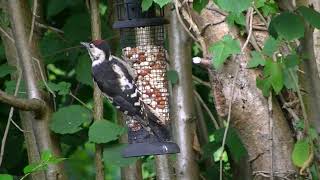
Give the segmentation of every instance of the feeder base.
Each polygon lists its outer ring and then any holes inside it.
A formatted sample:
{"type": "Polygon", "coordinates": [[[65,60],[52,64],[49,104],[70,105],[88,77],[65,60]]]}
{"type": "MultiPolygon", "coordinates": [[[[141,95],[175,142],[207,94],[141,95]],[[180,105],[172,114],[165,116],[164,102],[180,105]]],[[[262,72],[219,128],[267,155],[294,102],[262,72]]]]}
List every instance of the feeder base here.
{"type": "Polygon", "coordinates": [[[122,152],[122,156],[125,157],[132,157],[148,155],[153,155],[172,154],[181,152],[179,147],[176,143],[170,142],[154,142],[152,143],[140,143],[128,144],[128,145],[122,152]]]}

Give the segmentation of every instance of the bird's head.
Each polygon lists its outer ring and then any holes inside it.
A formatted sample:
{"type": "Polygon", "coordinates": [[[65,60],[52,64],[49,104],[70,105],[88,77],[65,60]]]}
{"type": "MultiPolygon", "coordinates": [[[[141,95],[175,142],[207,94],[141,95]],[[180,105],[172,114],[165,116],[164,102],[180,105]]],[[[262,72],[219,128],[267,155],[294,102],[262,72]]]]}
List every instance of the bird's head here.
{"type": "Polygon", "coordinates": [[[109,59],[110,53],[110,48],[107,42],[103,40],[95,40],[91,42],[81,42],[81,46],[82,44],[88,51],[90,57],[93,63],[94,64],[92,65],[101,63],[104,61],[109,59]]]}

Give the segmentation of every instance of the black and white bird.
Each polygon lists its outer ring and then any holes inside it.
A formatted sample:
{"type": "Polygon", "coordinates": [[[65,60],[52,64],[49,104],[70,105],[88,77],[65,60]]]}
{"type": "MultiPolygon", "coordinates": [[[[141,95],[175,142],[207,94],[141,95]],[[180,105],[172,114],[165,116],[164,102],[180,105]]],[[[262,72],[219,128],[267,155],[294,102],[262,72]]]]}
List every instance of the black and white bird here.
{"type": "Polygon", "coordinates": [[[158,121],[157,116],[150,111],[143,103],[140,99],[140,95],[137,88],[135,84],[135,74],[133,70],[128,63],[121,59],[115,56],[111,55],[109,44],[103,40],[97,40],[90,42],[80,42],[87,50],[92,61],[92,72],[93,78],[99,88],[104,94],[112,103],[115,107],[126,115],[133,118],[135,120],[144,128],[162,140],[167,140],[169,137],[169,133],[165,127],[157,123],[158,121]]]}

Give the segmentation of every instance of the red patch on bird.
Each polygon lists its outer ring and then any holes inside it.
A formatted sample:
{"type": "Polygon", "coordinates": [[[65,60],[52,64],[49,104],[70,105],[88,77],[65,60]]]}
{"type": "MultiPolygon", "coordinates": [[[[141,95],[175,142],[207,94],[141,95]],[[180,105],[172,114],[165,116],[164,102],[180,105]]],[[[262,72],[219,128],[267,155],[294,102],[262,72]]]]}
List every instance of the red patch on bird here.
{"type": "Polygon", "coordinates": [[[92,44],[99,45],[101,44],[105,41],[103,40],[95,40],[91,42],[94,43],[92,44]]]}

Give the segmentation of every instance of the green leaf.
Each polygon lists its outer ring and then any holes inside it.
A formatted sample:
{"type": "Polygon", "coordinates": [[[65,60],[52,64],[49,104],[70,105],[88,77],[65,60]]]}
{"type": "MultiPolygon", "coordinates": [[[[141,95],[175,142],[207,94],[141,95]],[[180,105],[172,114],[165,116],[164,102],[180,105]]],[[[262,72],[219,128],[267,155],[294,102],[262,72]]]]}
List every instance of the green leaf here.
{"type": "Polygon", "coordinates": [[[294,68],[298,66],[299,64],[299,56],[295,54],[291,54],[287,56],[284,58],[284,63],[287,69],[288,68],[294,68]]]}
{"type": "MultiPolygon", "coordinates": [[[[59,95],[65,95],[69,94],[70,90],[71,84],[67,82],[62,81],[57,84],[52,82],[47,82],[48,87],[53,91],[56,92],[58,92],[59,95]]],[[[41,83],[41,88],[43,89],[47,88],[44,85],[44,83],[41,83]]]]}
{"type": "Polygon", "coordinates": [[[96,143],[107,143],[111,141],[116,140],[120,137],[119,136],[123,134],[124,130],[125,129],[121,127],[116,124],[106,120],[100,120],[96,121],[90,126],[88,134],[89,138],[89,141],[96,143]]]}
{"type": "Polygon", "coordinates": [[[170,70],[166,72],[167,79],[173,84],[174,84],[178,83],[179,79],[178,73],[174,70],[170,70]]]}
{"type": "Polygon", "coordinates": [[[210,0],[193,0],[193,8],[196,12],[200,13],[203,8],[205,8],[209,1],[210,0]]]}
{"type": "Polygon", "coordinates": [[[87,54],[83,55],[79,58],[78,63],[75,69],[76,73],[76,79],[80,82],[86,85],[93,86],[93,82],[91,72],[91,61],[87,54]]]}
{"type": "Polygon", "coordinates": [[[289,41],[299,38],[303,37],[304,35],[304,23],[301,17],[300,16],[290,12],[284,12],[272,19],[270,25],[272,24],[273,27],[278,34],[282,37],[289,41]]]}
{"type": "Polygon", "coordinates": [[[267,60],[265,65],[264,72],[263,71],[264,77],[265,77],[269,80],[270,80],[272,86],[274,90],[277,94],[282,90],[284,84],[283,81],[283,75],[282,71],[281,64],[273,61],[271,60],[267,60]]]}
{"type": "Polygon", "coordinates": [[[274,53],[275,52],[276,52],[279,46],[279,41],[270,36],[266,41],[262,50],[262,53],[269,56],[270,57],[272,57],[274,53]]]}
{"type": "Polygon", "coordinates": [[[228,157],[226,151],[223,151],[222,153],[223,148],[221,147],[219,148],[217,148],[219,149],[215,151],[213,155],[214,156],[214,160],[215,162],[220,161],[221,156],[222,156],[222,160],[225,162],[229,161],[228,160],[228,157]]]}
{"type": "Polygon", "coordinates": [[[295,165],[301,168],[308,159],[310,154],[310,146],[308,141],[304,139],[303,140],[299,140],[295,143],[294,148],[292,154],[292,160],[294,164],[295,165]]]}
{"type": "Polygon", "coordinates": [[[247,65],[247,68],[252,68],[260,66],[258,65],[264,66],[265,64],[265,60],[260,52],[254,51],[252,51],[251,54],[252,58],[250,60],[247,65]]]}
{"type": "Polygon", "coordinates": [[[141,3],[142,9],[142,11],[146,11],[152,6],[153,2],[153,0],[142,0],[142,5],[141,3]]]}
{"type": "Polygon", "coordinates": [[[75,14],[71,16],[67,19],[65,24],[63,28],[62,29],[64,32],[64,37],[74,43],[79,44],[80,41],[83,41],[87,39],[91,39],[91,28],[89,15],[86,13],[81,13],[79,14],[75,14]]]}
{"type": "Polygon", "coordinates": [[[65,9],[68,5],[68,1],[64,0],[49,0],[47,7],[47,17],[49,17],[49,18],[55,15],[56,15],[65,9]]]}
{"type": "Polygon", "coordinates": [[[54,158],[49,159],[48,164],[57,164],[67,159],[68,158],[58,158],[54,157],[54,158]]]}
{"type": "Polygon", "coordinates": [[[0,174],[0,180],[13,180],[13,176],[8,174],[0,174]]]}
{"type": "Polygon", "coordinates": [[[60,108],[57,112],[53,113],[52,118],[50,125],[51,130],[55,132],[55,133],[64,134],[71,134],[77,132],[82,129],[81,126],[84,122],[85,123],[91,122],[91,115],[89,111],[85,108],[79,105],[72,105],[66,107],[60,108]]]}
{"type": "Polygon", "coordinates": [[[6,77],[5,76],[10,74],[14,72],[15,72],[16,68],[12,66],[10,66],[6,64],[2,64],[0,67],[0,78],[6,77]]]}
{"type": "Polygon", "coordinates": [[[293,75],[296,80],[298,80],[297,68],[292,69],[294,68],[287,69],[289,68],[283,68],[283,74],[284,86],[288,89],[292,89],[293,91],[297,91],[297,88],[294,80],[291,74],[292,72],[293,75]],[[290,70],[291,72],[290,74],[290,70]]]}
{"type": "Polygon", "coordinates": [[[320,13],[316,11],[313,9],[303,6],[302,6],[297,9],[302,15],[304,19],[308,21],[311,25],[318,29],[320,29],[320,13]]]}
{"type": "MultiPolygon", "coordinates": [[[[231,154],[232,159],[238,163],[240,163],[243,157],[247,155],[247,151],[245,147],[234,128],[229,128],[229,130],[226,139],[226,146],[230,152],[231,154]]],[[[215,135],[215,139],[219,145],[220,147],[222,142],[225,129],[226,128],[223,128],[218,130],[214,133],[215,135]]]]}
{"type": "Polygon", "coordinates": [[[129,165],[135,163],[138,158],[136,157],[127,158],[123,158],[121,153],[127,146],[127,144],[118,144],[116,145],[108,146],[104,148],[103,155],[103,159],[105,164],[108,164],[120,167],[128,166],[129,165]]]}
{"type": "Polygon", "coordinates": [[[171,0],[153,0],[154,2],[158,4],[161,8],[165,5],[171,2],[171,0]]]}
{"type": "MultiPolygon", "coordinates": [[[[12,81],[6,81],[5,84],[5,92],[11,95],[15,95],[14,94],[16,87],[17,82],[14,80],[10,80],[12,81]]],[[[27,96],[26,89],[24,83],[24,82],[25,81],[21,80],[19,90],[17,96],[21,98],[26,98],[27,96]]]]}
{"type": "Polygon", "coordinates": [[[271,83],[269,79],[263,79],[257,78],[256,80],[256,84],[257,86],[262,92],[265,97],[268,97],[270,94],[271,83]]]}
{"type": "Polygon", "coordinates": [[[47,165],[45,164],[37,163],[33,163],[35,164],[30,164],[25,167],[24,167],[23,171],[25,175],[26,174],[35,172],[43,170],[46,170],[47,169],[47,165]]]}
{"type": "Polygon", "coordinates": [[[245,20],[245,16],[241,13],[242,14],[230,13],[227,17],[227,21],[229,25],[234,25],[234,23],[245,26],[246,25],[245,20]]]}
{"type": "Polygon", "coordinates": [[[44,161],[49,161],[52,157],[53,159],[53,155],[51,151],[50,150],[46,150],[42,152],[41,155],[41,160],[44,161]]]}
{"type": "Polygon", "coordinates": [[[211,45],[208,50],[209,50],[209,52],[213,54],[213,64],[216,69],[220,69],[228,57],[235,54],[240,53],[240,45],[239,41],[235,40],[234,41],[230,35],[227,35],[223,37],[223,39],[211,45]]]}
{"type": "Polygon", "coordinates": [[[232,12],[238,14],[239,14],[245,10],[247,10],[251,4],[252,0],[216,0],[217,5],[222,9],[228,11],[228,12],[232,12]]]}

